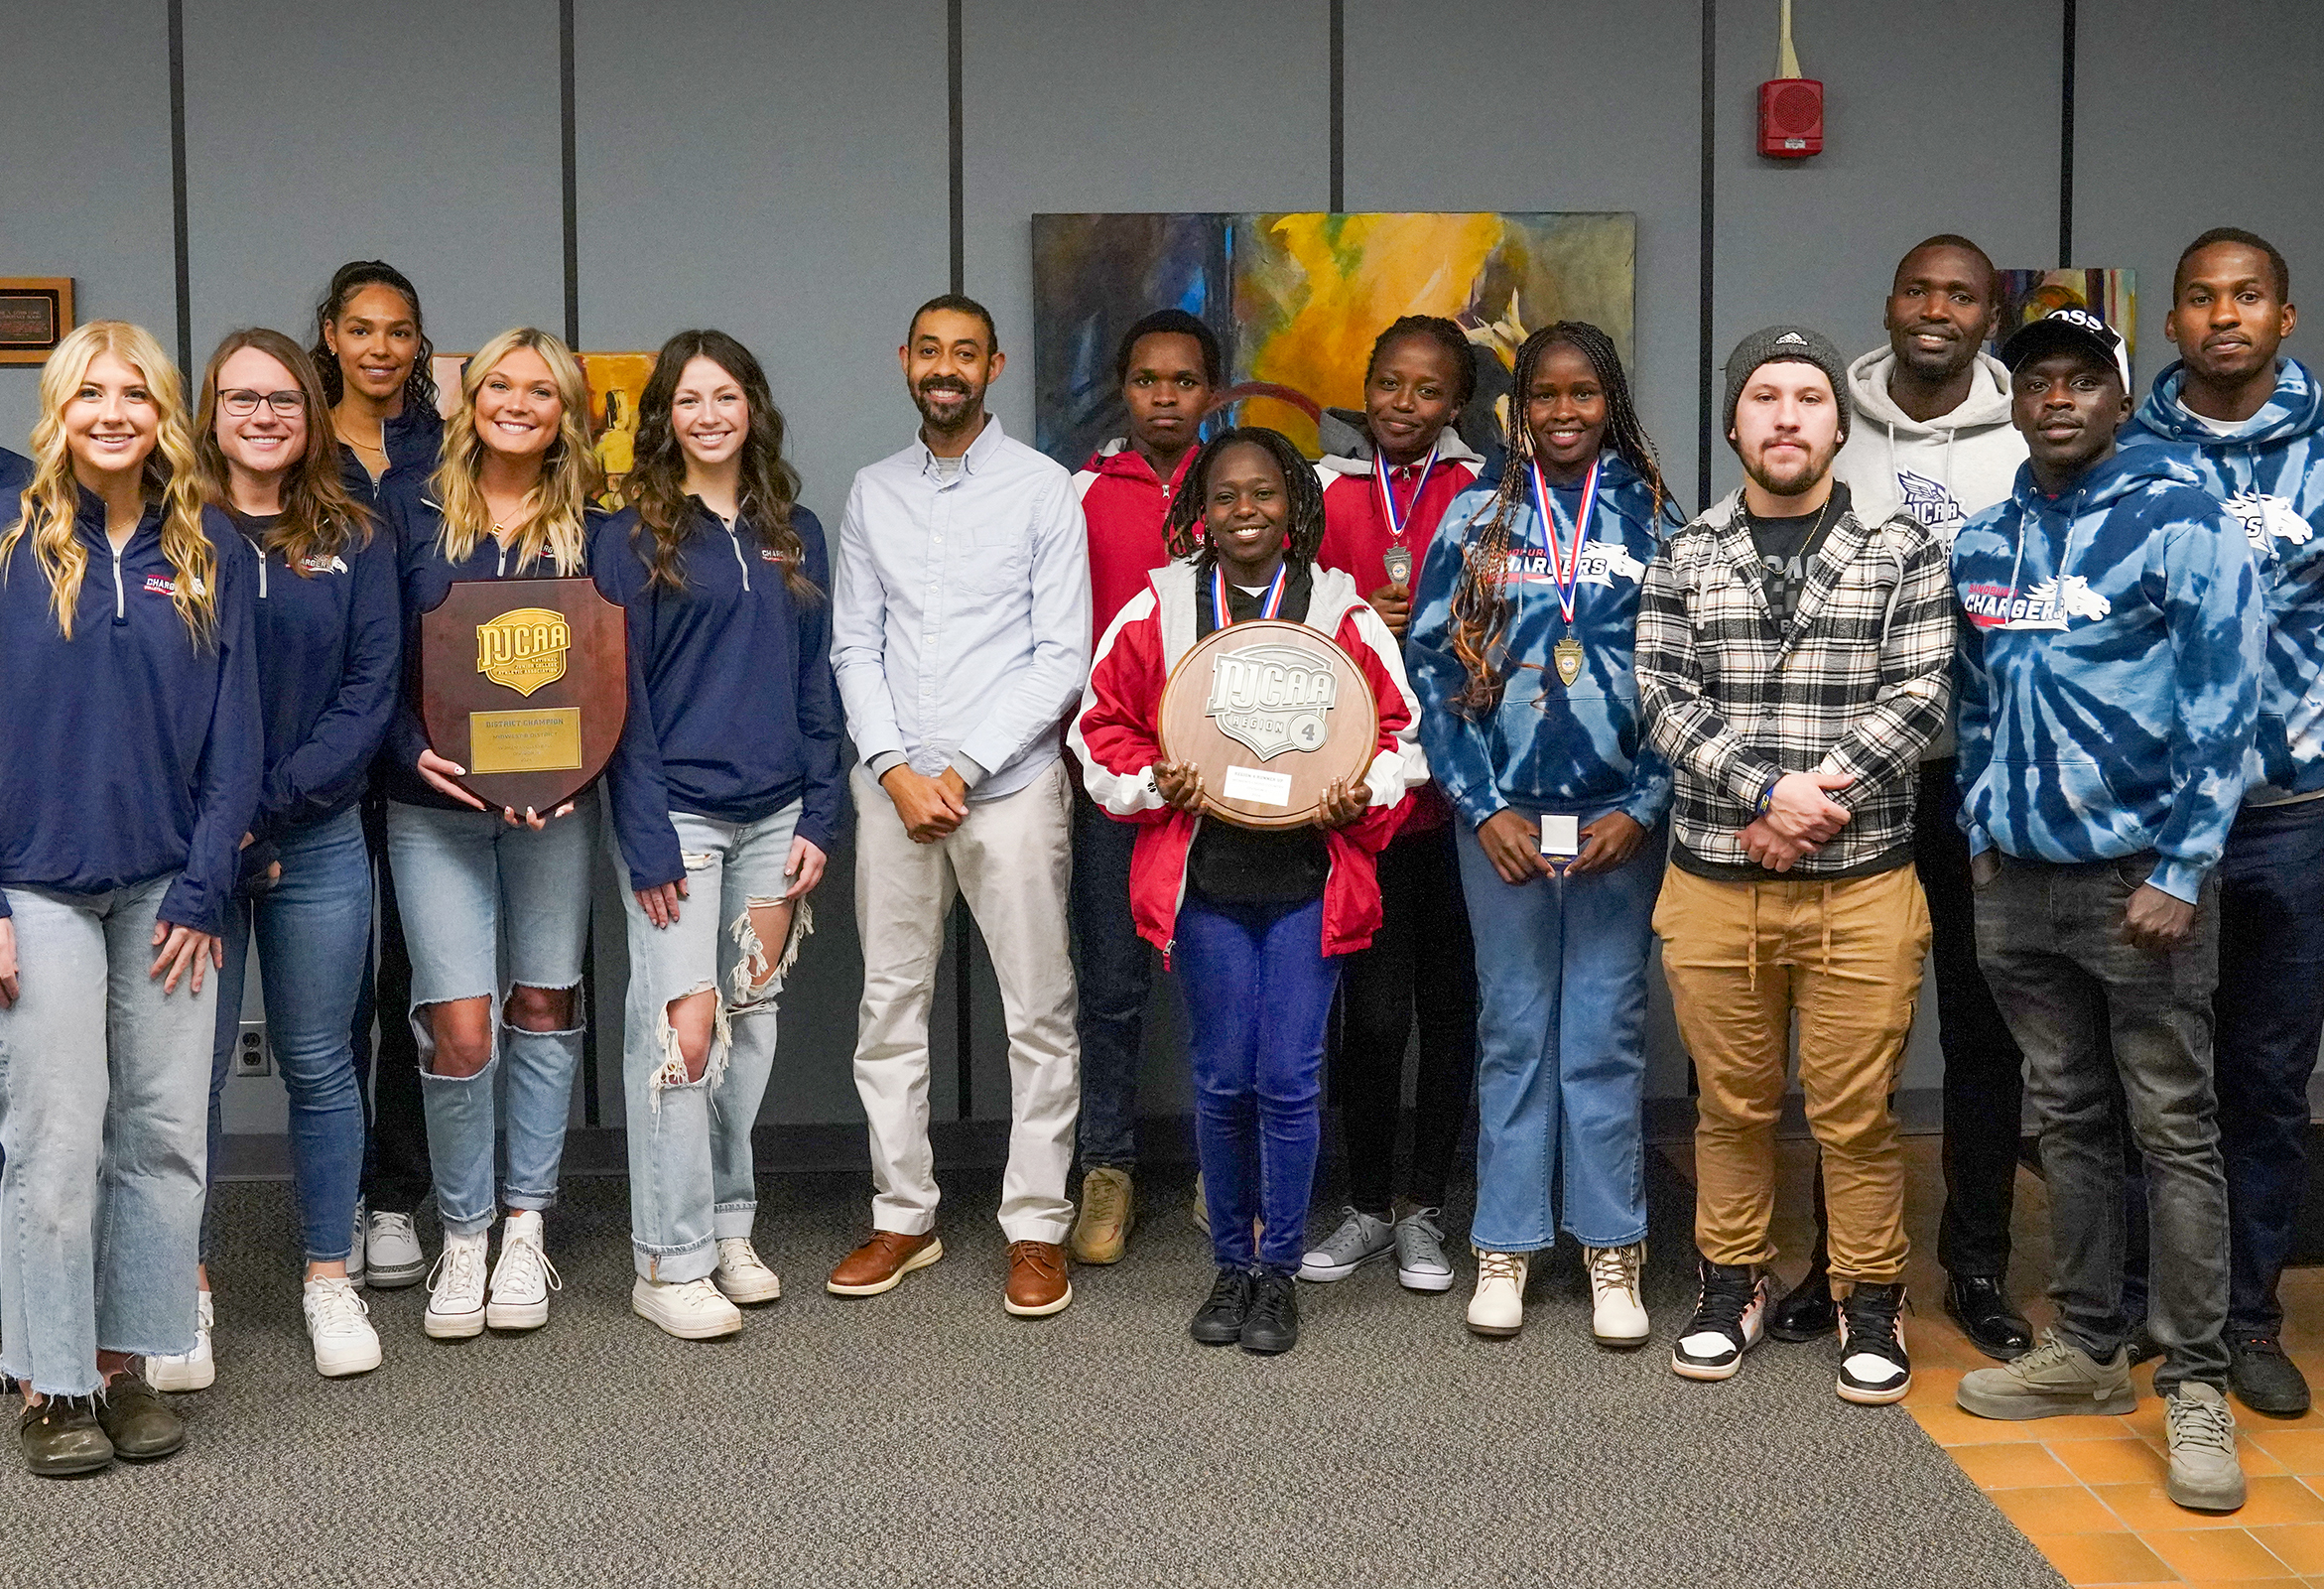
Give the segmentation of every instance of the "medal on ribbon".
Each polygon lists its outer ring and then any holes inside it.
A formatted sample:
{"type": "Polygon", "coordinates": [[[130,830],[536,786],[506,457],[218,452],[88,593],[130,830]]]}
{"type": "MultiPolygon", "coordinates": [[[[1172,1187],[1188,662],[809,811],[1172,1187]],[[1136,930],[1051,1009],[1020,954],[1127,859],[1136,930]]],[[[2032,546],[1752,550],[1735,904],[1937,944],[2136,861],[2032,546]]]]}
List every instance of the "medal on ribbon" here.
{"type": "MultiPolygon", "coordinates": [[[[1227,583],[1222,569],[1215,562],[1212,583],[1212,597],[1215,628],[1223,629],[1231,625],[1234,621],[1228,599],[1227,583]]],[[[1279,565],[1278,570],[1262,603],[1261,618],[1272,619],[1278,616],[1286,585],[1288,562],[1279,565]]]]}
{"type": "MultiPolygon", "coordinates": [[[[1375,455],[1373,474],[1384,518],[1389,530],[1390,544],[1383,552],[1383,563],[1390,582],[1409,588],[1413,554],[1404,539],[1408,515],[1398,515],[1388,475],[1390,471],[1385,460],[1375,455]]],[[[1417,505],[1441,449],[1441,439],[1422,463],[1411,501],[1417,505]]]]}
{"type": "Polygon", "coordinates": [[[1543,523],[1561,614],[1570,626],[1575,615],[1583,548],[1593,519],[1601,465],[1594,461],[1585,479],[1582,500],[1573,525],[1570,549],[1560,545],[1560,528],[1553,501],[1536,461],[1529,463],[1537,508],[1543,523]]]}
{"type": "Polygon", "coordinates": [[[1584,648],[1578,639],[1569,634],[1556,642],[1552,652],[1554,666],[1561,683],[1570,688],[1580,676],[1585,660],[1584,648]]]}

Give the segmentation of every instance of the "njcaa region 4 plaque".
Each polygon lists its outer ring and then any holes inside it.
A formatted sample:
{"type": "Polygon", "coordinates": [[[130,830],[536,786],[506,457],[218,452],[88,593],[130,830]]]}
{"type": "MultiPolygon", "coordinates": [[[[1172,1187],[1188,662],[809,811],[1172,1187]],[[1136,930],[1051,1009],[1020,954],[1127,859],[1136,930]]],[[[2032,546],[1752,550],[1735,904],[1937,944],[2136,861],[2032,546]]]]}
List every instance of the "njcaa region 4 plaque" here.
{"type": "Polygon", "coordinates": [[[1199,767],[1210,812],[1230,824],[1260,830],[1311,824],[1324,792],[1334,781],[1361,779],[1373,759],[1379,726],[1370,684],[1331,636],[1301,623],[1261,618],[1219,629],[1190,649],[1173,669],[1163,692],[1159,728],[1164,757],[1199,767]]]}
{"type": "Polygon", "coordinates": [[[548,813],[585,788],[601,773],[621,733],[627,706],[626,632],[621,608],[603,597],[590,579],[584,578],[454,582],[441,604],[422,615],[419,675],[423,725],[436,753],[467,769],[463,785],[489,805],[548,813]]]}

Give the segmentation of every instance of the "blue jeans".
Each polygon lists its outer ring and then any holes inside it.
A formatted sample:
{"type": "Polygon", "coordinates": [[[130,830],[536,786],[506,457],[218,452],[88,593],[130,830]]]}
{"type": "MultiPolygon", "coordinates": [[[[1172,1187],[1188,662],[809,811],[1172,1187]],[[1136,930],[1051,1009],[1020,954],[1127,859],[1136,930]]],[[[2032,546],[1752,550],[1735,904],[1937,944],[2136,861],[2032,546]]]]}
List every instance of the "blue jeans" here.
{"type": "Polygon", "coordinates": [[[583,1030],[579,993],[586,943],[591,875],[598,845],[598,797],[593,789],[583,794],[573,813],[538,830],[507,825],[497,812],[454,811],[389,802],[389,843],[413,969],[411,1017],[420,1054],[439,1218],[448,1234],[472,1235],[487,1229],[495,1218],[495,1138],[506,1129],[505,1201],[514,1209],[543,1210],[554,1204],[583,1030]],[[493,1021],[493,1057],[472,1077],[437,1075],[432,1068],[435,1043],[423,1006],[477,997],[498,1000],[507,986],[574,992],[573,1027],[544,1033],[493,1021]]]}
{"type": "Polygon", "coordinates": [[[2244,810],[2231,832],[2219,869],[2220,986],[2214,996],[2214,1070],[2228,1195],[2231,1251],[2228,1331],[2230,1338],[2279,1334],[2283,1318],[2275,1289],[2300,1217],[2307,1186],[2306,1145],[2310,1123],[2307,1086],[2324,1032],[2324,800],[2244,810]]]}
{"type": "MultiPolygon", "coordinates": [[[[289,1134],[308,1262],[341,1261],[348,1258],[364,1153],[364,1121],[350,1033],[370,928],[371,886],[368,856],[358,812],[351,808],[334,818],[290,830],[277,841],[281,878],[253,898],[236,897],[224,943],[208,1103],[209,1183],[214,1187],[221,1130],[221,1098],[237,1036],[249,943],[255,927],[269,1034],[289,1100],[289,1134]]],[[[205,1260],[211,1248],[212,1219],[205,1199],[201,1247],[205,1260]]]]}
{"type": "Polygon", "coordinates": [[[750,1237],[757,1204],[751,1134],[771,1075],[776,1047],[778,998],[789,960],[812,923],[803,899],[787,943],[763,945],[751,923],[750,908],[780,901],[790,885],[783,872],[803,806],[796,801],[753,824],[736,824],[680,812],[671,816],[686,865],[689,893],[674,924],[657,929],[626,888],[623,893],[630,963],[623,1049],[634,1266],[645,1279],[671,1284],[706,1277],[716,1267],[715,1241],[750,1237]],[[706,991],[716,996],[713,1037],[703,1077],[690,1083],[667,1012],[670,1002],[706,991]]]}
{"type": "Polygon", "coordinates": [[[1077,783],[1073,803],[1073,860],[1070,902],[1079,1002],[1077,1025],[1081,1050],[1081,1111],[1078,1126],[1079,1152],[1084,1169],[1107,1166],[1128,1170],[1136,1162],[1136,1097],[1142,1061],[1145,1013],[1154,976],[1153,950],[1137,933],[1129,901],[1130,862],[1140,826],[1107,817],[1077,783]]]}
{"type": "Polygon", "coordinates": [[[20,972],[20,995],[0,1019],[0,1371],[44,1394],[86,1395],[100,1389],[97,1352],[166,1356],[191,1350],[195,1332],[195,1262],[205,1170],[204,1100],[217,991],[209,979],[197,994],[185,980],[172,994],[150,973],[158,909],[175,873],[105,893],[73,895],[8,886],[20,972]]]}
{"type": "Polygon", "coordinates": [[[1216,1261],[1219,1267],[1294,1273],[1301,1262],[1321,1127],[1321,1076],[1326,1029],[1340,972],[1340,959],[1322,955],[1323,899],[1287,906],[1226,906],[1188,893],[1177,914],[1175,952],[1188,1019],[1190,1056],[1195,1084],[1197,1139],[1216,1261]],[[1254,1254],[1253,1217],[1264,1223],[1254,1254]]]}
{"type": "Polygon", "coordinates": [[[1644,1240],[1647,1227],[1642,1161],[1643,1037],[1653,911],[1664,871],[1665,831],[1651,829],[1628,863],[1611,873],[1504,883],[1464,821],[1458,851],[1480,979],[1478,1194],[1471,1241],[1485,1252],[1531,1253],[1553,1248],[1560,1226],[1585,1246],[1621,1247],[1644,1240]]]}

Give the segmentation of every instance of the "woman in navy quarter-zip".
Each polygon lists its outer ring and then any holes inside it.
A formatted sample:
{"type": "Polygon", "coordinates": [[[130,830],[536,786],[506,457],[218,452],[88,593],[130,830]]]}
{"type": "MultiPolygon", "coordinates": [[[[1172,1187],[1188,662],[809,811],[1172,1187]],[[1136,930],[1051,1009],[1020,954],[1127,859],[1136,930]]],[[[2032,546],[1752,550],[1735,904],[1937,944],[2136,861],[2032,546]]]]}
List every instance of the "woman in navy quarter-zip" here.
{"type": "Polygon", "coordinates": [[[631,973],[623,1048],[633,1211],[634,1310],[675,1336],[698,1339],[730,1334],[742,1326],[736,1303],[773,1301],[780,1286],[750,1243],[756,1200],[750,1134],[773,1067],[779,990],[811,922],[808,903],[842,822],[841,713],[831,666],[828,557],[820,524],[796,499],[799,478],[782,456],[783,422],[756,357],[724,332],[690,330],[664,345],[641,399],[636,467],[624,484],[634,506],[598,528],[592,565],[601,589],[626,608],[633,678],[629,736],[640,752],[617,760],[608,782],[617,861],[625,864],[631,973]]]}
{"type": "MultiPolygon", "coordinates": [[[[267,329],[231,332],[212,355],[201,382],[194,438],[197,476],[205,501],[224,512],[257,558],[256,634],[265,770],[225,941],[210,1085],[209,1139],[213,1184],[220,1133],[220,1099],[239,1032],[244,974],[253,927],[264,974],[267,1031],[290,1098],[290,1143],[304,1230],[303,1309],[319,1372],[329,1378],[364,1373],[380,1364],[380,1343],[346,1274],[364,1150],[364,1123],[350,1035],[372,913],[370,871],[357,805],[397,695],[400,622],[393,547],[343,489],[320,377],[310,358],[288,337],[267,329]]],[[[212,1382],[208,1218],[204,1218],[200,1331],[194,1353],[149,1361],[147,1375],[162,1390],[196,1390],[212,1382]]]]}
{"type": "MultiPolygon", "coordinates": [[[[384,260],[358,260],[340,266],[317,309],[312,356],[322,377],[347,494],[377,513],[382,485],[390,473],[429,474],[437,465],[443,433],[421,301],[410,279],[384,260]]],[[[361,1190],[348,1263],[350,1276],[377,1289],[415,1284],[427,1269],[412,1216],[432,1186],[417,1043],[408,1023],[393,1015],[378,1023],[376,1089],[372,1092],[361,1190]]],[[[351,1033],[359,1097],[374,1075],[373,1026],[377,1007],[399,1010],[410,1002],[411,965],[386,846],[383,798],[375,788],[361,806],[365,841],[376,869],[378,908],[376,979],[367,955],[351,1033]]]]}
{"type": "Polygon", "coordinates": [[[26,1392],[19,1439],[29,1470],[45,1477],[92,1471],[115,1457],[164,1457],[184,1444],[185,1425],[134,1370],[141,1356],[188,1351],[196,1332],[195,1264],[205,1163],[203,1117],[221,944],[241,842],[258,803],[262,746],[253,656],[254,559],[221,515],[201,510],[180,376],[148,331],[102,320],[68,333],[42,370],[33,480],[0,515],[0,1369],[26,1392]]]}
{"type": "Polygon", "coordinates": [[[380,759],[391,865],[401,885],[413,981],[408,1004],[423,1063],[422,1083],[437,1203],[446,1236],[424,1323],[431,1337],[452,1339],[545,1325],[558,1276],[544,1255],[542,1213],[555,1201],[569,1105],[583,1036],[580,995],[598,806],[594,789],[551,813],[490,809],[457,782],[466,772],[430,748],[415,706],[419,620],[459,581],[576,577],[587,574],[587,502],[599,479],[588,432],[586,386],[578,360],[554,334],[523,327],[494,336],[468,363],[440,463],[432,474],[393,473],[384,492],[383,515],[398,544],[407,684],[380,759]],[[505,1126],[509,1217],[486,1296],[485,1250],[497,1207],[496,1134],[505,1126]]]}

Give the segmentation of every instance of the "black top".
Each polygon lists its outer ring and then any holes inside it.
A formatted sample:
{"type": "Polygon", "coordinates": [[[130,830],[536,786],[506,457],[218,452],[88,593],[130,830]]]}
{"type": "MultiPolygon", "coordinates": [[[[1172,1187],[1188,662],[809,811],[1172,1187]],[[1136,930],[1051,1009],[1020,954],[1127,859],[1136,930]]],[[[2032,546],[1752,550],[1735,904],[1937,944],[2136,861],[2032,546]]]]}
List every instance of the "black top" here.
{"type": "Polygon", "coordinates": [[[1767,605],[1779,628],[1787,629],[1796,613],[1814,560],[1832,525],[1846,516],[1850,505],[1847,485],[1835,481],[1830,499],[1819,512],[1781,517],[1763,517],[1744,509],[1743,517],[1762,565],[1763,588],[1767,605]]]}
{"type": "MultiPolygon", "coordinates": [[[[1209,902],[1232,905],[1301,904],[1320,895],[1329,874],[1329,857],[1322,831],[1312,826],[1278,830],[1248,830],[1215,819],[1202,823],[1191,847],[1187,867],[1187,889],[1209,902]]],[[[1313,565],[1291,565],[1277,618],[1304,622],[1313,591],[1313,565]]],[[[1265,594],[1252,596],[1229,583],[1227,587],[1231,621],[1242,622],[1261,617],[1265,594]]],[[[1212,609],[1212,584],[1207,576],[1197,584],[1197,640],[1210,636],[1217,627],[1212,609]]]]}

